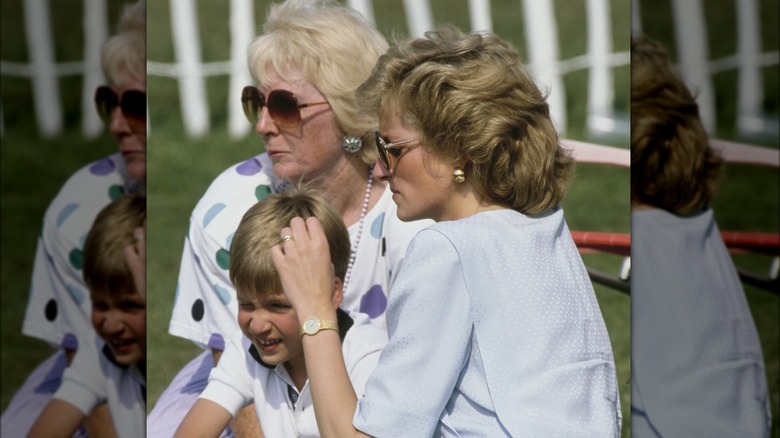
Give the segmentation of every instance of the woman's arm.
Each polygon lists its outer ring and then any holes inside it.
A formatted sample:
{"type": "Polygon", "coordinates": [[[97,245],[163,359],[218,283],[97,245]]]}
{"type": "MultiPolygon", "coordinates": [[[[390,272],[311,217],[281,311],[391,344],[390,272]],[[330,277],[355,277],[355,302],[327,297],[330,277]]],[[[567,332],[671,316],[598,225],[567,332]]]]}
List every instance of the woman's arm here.
{"type": "Polygon", "coordinates": [[[187,414],[177,430],[174,436],[186,438],[195,437],[218,437],[231,421],[232,417],[229,411],[220,405],[210,400],[199,398],[187,414]]]}
{"type": "Polygon", "coordinates": [[[43,410],[31,428],[28,437],[35,438],[53,438],[58,437],[67,438],[73,435],[86,416],[83,412],[73,405],[61,399],[52,398],[43,410]]]}
{"type": "MultiPolygon", "coordinates": [[[[283,288],[298,316],[300,325],[311,316],[323,320],[337,320],[336,312],[332,303],[334,271],[330,259],[328,243],[318,219],[311,217],[305,221],[300,218],[293,218],[289,228],[282,229],[282,235],[291,234],[293,239],[272,248],[272,257],[281,279],[283,288]]],[[[344,363],[338,331],[323,330],[313,335],[303,335],[303,344],[307,370],[319,430],[322,437],[368,437],[353,427],[352,419],[356,409],[357,400],[344,363]]]]}

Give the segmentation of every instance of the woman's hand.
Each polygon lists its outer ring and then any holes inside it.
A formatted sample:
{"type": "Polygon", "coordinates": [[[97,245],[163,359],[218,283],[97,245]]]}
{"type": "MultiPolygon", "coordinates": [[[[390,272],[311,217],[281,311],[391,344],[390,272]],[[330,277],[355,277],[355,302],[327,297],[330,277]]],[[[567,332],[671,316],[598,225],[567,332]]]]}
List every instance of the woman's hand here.
{"type": "Polygon", "coordinates": [[[312,217],[305,220],[297,216],[291,220],[290,225],[281,230],[281,243],[272,247],[271,256],[278,272],[285,294],[301,320],[311,316],[322,318],[334,312],[332,301],[334,290],[336,286],[334,270],[331,260],[328,242],[318,218],[312,217]]]}

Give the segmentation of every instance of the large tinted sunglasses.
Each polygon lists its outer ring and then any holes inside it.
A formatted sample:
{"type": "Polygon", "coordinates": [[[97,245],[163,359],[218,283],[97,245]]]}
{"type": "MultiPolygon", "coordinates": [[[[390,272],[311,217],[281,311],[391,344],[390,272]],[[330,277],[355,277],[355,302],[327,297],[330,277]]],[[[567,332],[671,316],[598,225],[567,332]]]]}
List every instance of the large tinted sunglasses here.
{"type": "Polygon", "coordinates": [[[375,144],[379,159],[384,168],[390,171],[394,171],[396,165],[406,148],[401,148],[400,146],[419,139],[419,137],[415,137],[388,144],[379,132],[375,130],[375,144]]]}
{"type": "Polygon", "coordinates": [[[109,123],[113,112],[119,106],[124,117],[133,130],[145,130],[146,126],[146,96],[145,92],[137,90],[127,90],[120,97],[109,86],[100,86],[96,89],[95,96],[95,102],[97,111],[100,117],[104,122],[109,123]]]}
{"type": "Polygon", "coordinates": [[[257,124],[262,107],[267,105],[271,119],[280,127],[293,127],[300,123],[301,119],[300,109],[316,105],[329,104],[329,102],[299,103],[297,97],[291,92],[284,90],[274,90],[269,93],[267,98],[258,91],[256,87],[252,86],[247,86],[243,89],[241,98],[243,110],[248,120],[253,124],[257,124]]]}

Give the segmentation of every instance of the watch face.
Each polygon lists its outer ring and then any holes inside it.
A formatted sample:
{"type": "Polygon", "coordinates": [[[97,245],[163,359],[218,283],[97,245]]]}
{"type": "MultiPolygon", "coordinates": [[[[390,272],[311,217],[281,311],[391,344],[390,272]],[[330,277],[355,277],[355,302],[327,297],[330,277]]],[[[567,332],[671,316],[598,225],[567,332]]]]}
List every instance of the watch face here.
{"type": "Polygon", "coordinates": [[[307,319],[304,326],[306,331],[310,333],[314,332],[318,329],[319,325],[319,321],[313,318],[307,319]]]}

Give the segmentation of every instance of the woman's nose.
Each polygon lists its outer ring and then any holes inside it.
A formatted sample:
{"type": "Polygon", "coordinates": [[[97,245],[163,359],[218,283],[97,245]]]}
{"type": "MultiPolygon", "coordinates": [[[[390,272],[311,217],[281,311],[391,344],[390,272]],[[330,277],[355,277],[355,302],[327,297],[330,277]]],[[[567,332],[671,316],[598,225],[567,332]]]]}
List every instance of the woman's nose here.
{"type": "Polygon", "coordinates": [[[385,180],[390,178],[392,176],[392,172],[384,167],[384,165],[379,161],[377,161],[374,166],[372,171],[375,179],[381,179],[385,180]]]}
{"type": "Polygon", "coordinates": [[[276,126],[268,110],[267,105],[265,105],[259,109],[258,120],[255,126],[256,132],[262,136],[264,136],[268,134],[275,133],[278,131],[276,126]]]}

